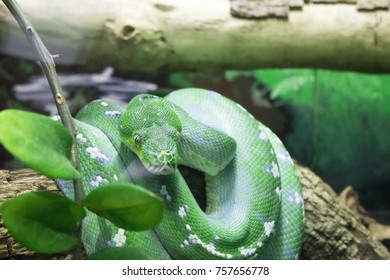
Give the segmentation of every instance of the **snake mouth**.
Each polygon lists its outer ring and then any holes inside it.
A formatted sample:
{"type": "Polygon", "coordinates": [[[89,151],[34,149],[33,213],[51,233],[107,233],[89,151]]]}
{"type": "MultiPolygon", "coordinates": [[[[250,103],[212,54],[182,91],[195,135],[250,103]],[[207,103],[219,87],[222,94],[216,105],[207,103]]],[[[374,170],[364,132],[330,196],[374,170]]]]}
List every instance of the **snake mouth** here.
{"type": "Polygon", "coordinates": [[[167,175],[172,174],[175,170],[174,166],[170,165],[172,164],[163,163],[159,165],[154,165],[147,163],[146,165],[145,163],[145,168],[151,173],[157,175],[167,175]]]}

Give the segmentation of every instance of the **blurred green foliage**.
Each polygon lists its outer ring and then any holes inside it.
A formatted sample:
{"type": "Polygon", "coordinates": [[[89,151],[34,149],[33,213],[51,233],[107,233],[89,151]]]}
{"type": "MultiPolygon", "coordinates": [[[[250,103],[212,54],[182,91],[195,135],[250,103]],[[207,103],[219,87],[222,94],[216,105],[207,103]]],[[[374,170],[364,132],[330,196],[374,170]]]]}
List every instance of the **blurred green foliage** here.
{"type": "Polygon", "coordinates": [[[292,155],[298,159],[301,163],[308,166],[336,187],[351,185],[359,190],[363,190],[367,188],[385,187],[389,182],[390,168],[390,111],[390,75],[371,75],[356,73],[319,70],[265,70],[256,72],[256,76],[268,85],[272,90],[271,97],[284,106],[291,119],[292,131],[286,138],[286,143],[292,155]]]}

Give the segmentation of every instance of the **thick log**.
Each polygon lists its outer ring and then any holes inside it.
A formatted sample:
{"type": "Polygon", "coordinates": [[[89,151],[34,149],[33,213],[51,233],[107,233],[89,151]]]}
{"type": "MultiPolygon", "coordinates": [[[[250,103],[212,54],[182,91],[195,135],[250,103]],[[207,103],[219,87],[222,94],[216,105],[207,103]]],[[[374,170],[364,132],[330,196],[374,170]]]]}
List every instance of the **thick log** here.
{"type": "MultiPolygon", "coordinates": [[[[136,0],[101,1],[83,0],[55,1],[19,0],[21,5],[50,51],[61,56],[55,63],[76,64],[85,64],[92,68],[103,67],[110,65],[117,69],[153,72],[157,71],[192,70],[203,71],[233,69],[246,69],[280,67],[303,67],[372,72],[390,72],[390,14],[388,10],[381,10],[370,12],[359,11],[357,6],[352,4],[304,4],[301,10],[291,10],[285,20],[270,19],[258,20],[242,19],[231,16],[229,0],[167,0],[163,1],[149,0],[140,1],[136,0]]],[[[0,2],[0,52],[34,58],[31,48],[4,5],[0,2]]]]}
{"type": "MultiPolygon", "coordinates": [[[[305,202],[306,219],[305,236],[301,257],[303,259],[390,259],[390,255],[386,248],[378,241],[364,225],[360,220],[358,216],[341,201],[333,190],[317,176],[308,169],[298,166],[297,170],[303,185],[303,191],[305,202]]],[[[45,190],[52,191],[59,191],[54,181],[38,174],[30,169],[24,169],[17,171],[0,170],[0,203],[5,200],[19,194],[29,191],[45,190]]],[[[0,259],[42,259],[53,258],[52,256],[42,255],[31,252],[25,249],[13,240],[0,220],[0,259]]],[[[69,258],[68,255],[55,256],[55,258],[69,258]]]]}
{"type": "Polygon", "coordinates": [[[299,167],[297,169],[303,188],[303,193],[305,204],[305,215],[306,219],[305,228],[305,237],[301,257],[303,259],[390,259],[390,254],[386,247],[381,243],[365,225],[362,220],[361,216],[348,207],[344,200],[340,199],[330,186],[325,183],[315,174],[307,168],[299,167]]]}

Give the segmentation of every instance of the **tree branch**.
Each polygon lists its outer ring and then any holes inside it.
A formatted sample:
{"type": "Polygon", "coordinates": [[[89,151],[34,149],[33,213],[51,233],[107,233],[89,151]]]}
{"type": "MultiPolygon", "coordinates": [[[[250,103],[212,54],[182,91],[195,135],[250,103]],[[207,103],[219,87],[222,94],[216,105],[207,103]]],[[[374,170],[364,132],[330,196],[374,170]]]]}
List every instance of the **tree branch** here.
{"type": "MultiPolygon", "coordinates": [[[[72,161],[73,165],[77,171],[80,171],[80,164],[78,154],[76,147],[76,138],[77,130],[68,106],[55,68],[55,64],[52,56],[37,33],[29,20],[24,14],[17,2],[13,0],[3,0],[3,1],[18,23],[21,29],[32,46],[40,62],[47,79],[60,117],[63,124],[71,134],[73,140],[72,153],[72,161]]],[[[82,184],[82,179],[78,178],[73,180],[74,187],[75,201],[80,202],[85,197],[82,184]]],[[[74,252],[74,258],[79,260],[81,249],[81,223],[78,228],[79,236],[79,242],[74,252]]]]}
{"type": "MultiPolygon", "coordinates": [[[[152,71],[194,70],[203,71],[233,69],[246,69],[280,67],[303,67],[372,72],[390,72],[390,13],[386,10],[371,12],[358,11],[356,5],[346,4],[305,4],[301,10],[290,12],[287,20],[270,19],[258,20],[239,19],[231,16],[229,2],[225,0],[165,0],[164,4],[151,0],[140,1],[134,0],[121,0],[113,2],[109,0],[100,0],[98,5],[93,0],[77,1],[52,1],[20,0],[24,8],[35,23],[35,27],[44,38],[49,49],[62,55],[56,63],[77,64],[84,64],[95,68],[110,65],[121,70],[152,71]]],[[[18,37],[13,21],[1,12],[0,4],[0,52],[31,57],[31,52],[21,46],[23,38],[18,37]]]]}

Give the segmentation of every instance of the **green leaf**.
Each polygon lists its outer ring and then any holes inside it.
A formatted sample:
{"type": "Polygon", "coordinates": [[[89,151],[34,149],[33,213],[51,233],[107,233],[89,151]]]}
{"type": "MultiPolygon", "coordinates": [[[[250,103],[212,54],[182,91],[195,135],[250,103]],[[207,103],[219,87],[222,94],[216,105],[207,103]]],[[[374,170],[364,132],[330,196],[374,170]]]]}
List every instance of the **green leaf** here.
{"type": "Polygon", "coordinates": [[[6,201],[0,206],[0,210],[4,223],[13,237],[24,246],[31,250],[42,253],[57,253],[67,251],[76,245],[78,241],[77,230],[77,225],[86,215],[85,209],[78,204],[63,196],[54,193],[46,192],[31,192],[16,197],[6,201]]]}
{"type": "Polygon", "coordinates": [[[118,247],[114,248],[108,248],[97,252],[88,256],[89,261],[90,260],[151,260],[151,258],[141,250],[137,248],[131,247],[118,247]]]}
{"type": "Polygon", "coordinates": [[[117,226],[126,230],[139,231],[150,229],[155,226],[161,221],[163,214],[163,204],[160,198],[151,192],[139,186],[133,184],[117,183],[100,187],[89,194],[82,203],[86,208],[100,216],[109,220],[117,226]]]}
{"type": "Polygon", "coordinates": [[[72,138],[68,131],[59,123],[52,120],[49,117],[34,113],[10,109],[0,112],[0,143],[12,154],[17,158],[32,168],[47,176],[52,178],[69,179],[79,178],[80,174],[73,166],[70,160],[72,143],[72,138]]]}

